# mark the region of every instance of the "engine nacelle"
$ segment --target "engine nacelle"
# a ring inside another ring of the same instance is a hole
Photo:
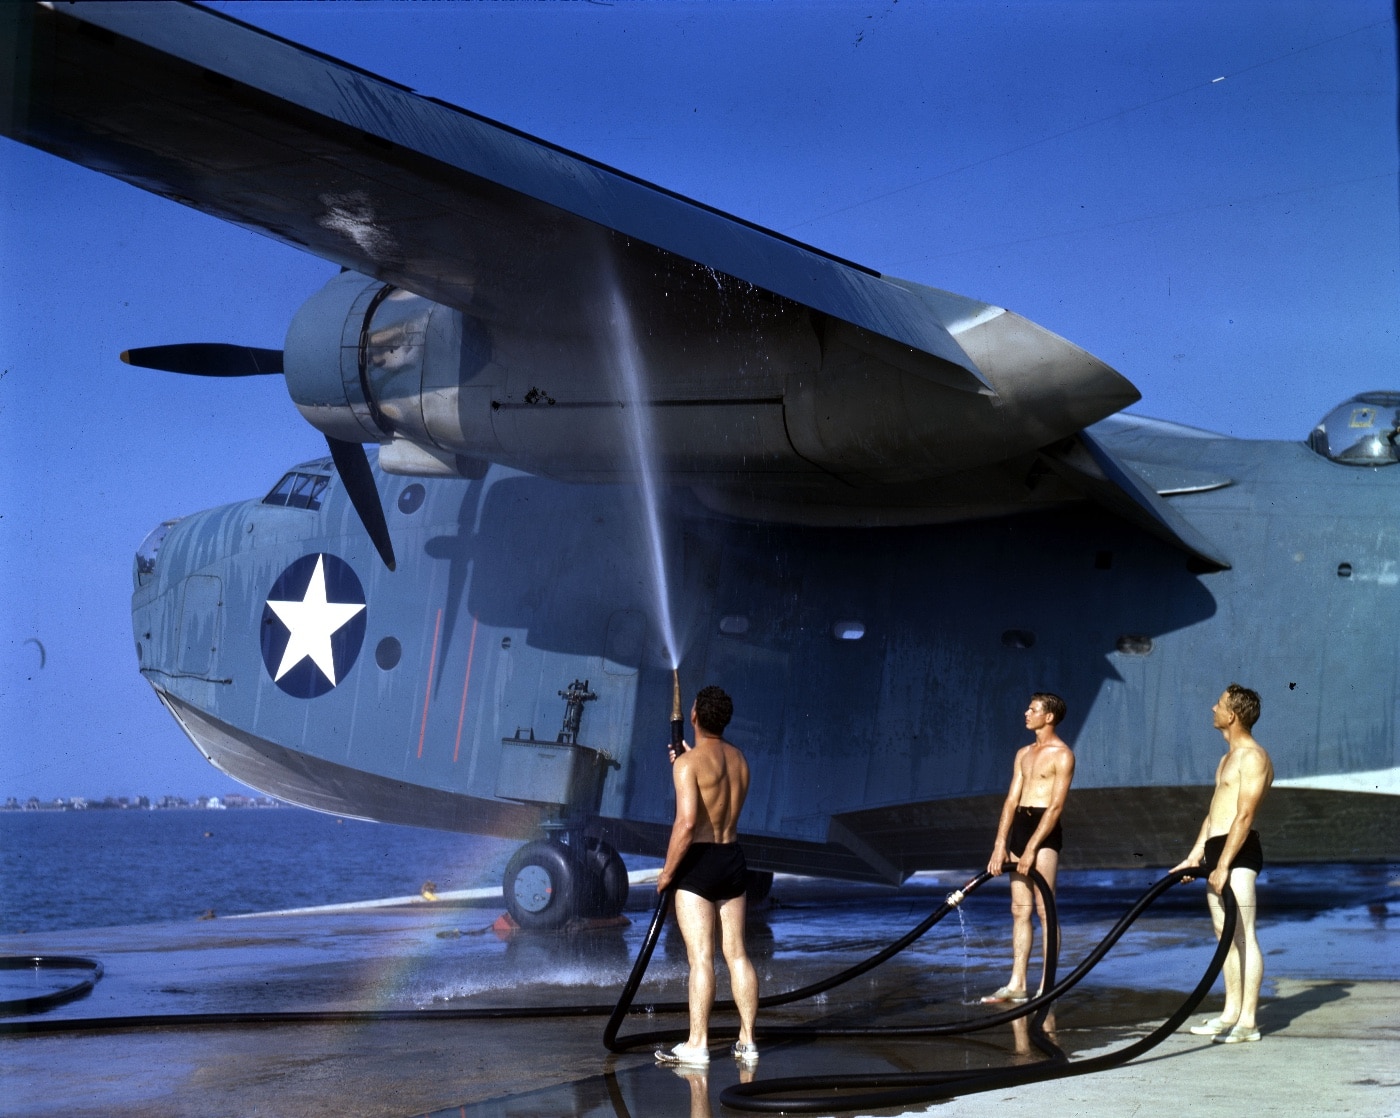
[[[968,300],[962,321],[945,324],[986,378],[986,384],[956,365],[672,256],[664,278],[623,263],[596,284],[558,285],[581,294],[556,307],[546,292],[538,306],[460,312],[355,273],[343,272],[300,309],[286,336],[285,365],[289,391],[308,422],[337,439],[381,443],[380,466],[392,472],[476,477],[487,460],[568,481],[614,482],[634,472],[634,408],[640,407],[650,456],[668,483],[720,488],[763,484],[812,491],[907,485],[1028,453],[1069,434],[1138,398],[1130,384],[1090,355],[1014,314]]]

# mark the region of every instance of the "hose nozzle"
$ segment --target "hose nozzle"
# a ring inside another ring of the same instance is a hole
[[[673,698],[670,725],[670,751],[673,759],[683,753],[684,733],[684,722],[681,712],[681,700],[678,669],[673,669]]]

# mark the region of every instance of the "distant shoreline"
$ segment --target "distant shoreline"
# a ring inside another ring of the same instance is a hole
[[[83,797],[60,798],[44,801],[32,796],[22,802],[15,797],[9,797],[0,807],[0,813],[48,813],[102,811],[226,810],[284,808],[293,806],[267,796],[252,797],[239,794],[224,796],[201,796],[191,800],[176,796],[163,796],[154,800],[147,797],[120,798],[106,797],[100,800],[90,800]]]

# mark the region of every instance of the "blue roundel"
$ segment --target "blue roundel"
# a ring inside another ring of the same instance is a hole
[[[366,600],[362,585],[350,565],[330,553],[317,553],[301,557],[285,569],[273,585],[266,598],[261,627],[261,651],[268,674],[283,691],[295,697],[312,699],[333,689],[351,671],[360,651],[366,628]]]

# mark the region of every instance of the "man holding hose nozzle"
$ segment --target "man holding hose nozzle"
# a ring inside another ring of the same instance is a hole
[[[1225,1002],[1221,1015],[1191,1028],[1191,1032],[1225,1044],[1258,1041],[1261,1035],[1255,1022],[1263,974],[1263,959],[1256,933],[1256,878],[1264,863],[1258,832],[1251,829],[1257,810],[1273,781],[1273,766],[1267,753],[1254,739],[1251,731],[1260,714],[1260,696],[1254,691],[1232,682],[1212,709],[1214,727],[1222,733],[1228,749],[1218,766],[1211,805],[1191,852],[1172,871],[1198,867],[1208,873],[1208,902],[1217,938],[1223,929],[1224,911],[1221,893],[1228,881],[1237,903],[1238,915],[1232,944],[1224,964]]]
[[[1074,754],[1057,732],[1067,710],[1063,699],[1049,691],[1034,694],[1025,713],[1025,727],[1035,733],[1035,741],[1017,751],[1010,787],[1001,812],[995,845],[986,870],[999,876],[1009,858],[1017,862],[1011,881],[1011,908],[1013,919],[1013,967],[1009,983],[981,1000],[983,1004],[1022,1003],[1028,1000],[1026,977],[1033,938],[1031,915],[1033,905],[1041,924],[1043,946],[1046,951],[1044,902],[1026,875],[1032,867],[1039,872],[1053,892],[1062,840],[1060,821],[1074,772]]]
[[[740,1018],[739,1036],[732,1053],[742,1066],[752,1067],[759,1059],[753,1033],[758,1001],[758,980],[744,944],[746,909],[747,867],[737,840],[737,825],[749,785],[749,768],[741,752],[721,737],[734,712],[732,700],[720,687],[708,686],[699,691],[689,716],[696,744],[671,753],[676,812],[665,863],[657,879],[658,893],[674,884],[676,917],[686,946],[689,965],[689,1035],[686,1042],[654,1052],[657,1061],[668,1066],[703,1067],[709,1064],[708,1019],[715,995],[714,950],[716,923],[720,927],[722,951],[729,969],[732,993]]]

